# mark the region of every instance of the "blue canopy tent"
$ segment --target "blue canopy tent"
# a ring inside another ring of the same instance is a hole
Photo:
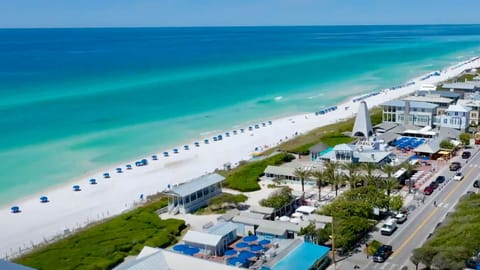
[[[158,160],[158,156],[156,155],[152,155],[151,159],[152,157],[152,160]]]
[[[128,164],[125,166],[127,170],[131,170],[132,169],[132,165],[130,164]]]
[[[232,133],[233,131],[233,135],[237,135],[237,130],[233,130]]]
[[[237,243],[235,246],[238,248],[244,248],[248,247],[248,244],[244,242],[239,242],[241,243]]]
[[[106,173],[103,173],[103,177],[106,178],[110,178],[110,174],[108,172],[104,172]]]
[[[241,133],[244,133],[244,129],[242,128],[240,129]]]
[[[232,256],[237,254],[237,251],[233,249],[228,249],[230,250],[226,250],[224,254],[224,255],[228,256]]]
[[[228,132],[226,132],[225,135],[226,137],[230,137],[230,133]]]
[[[72,187],[74,191],[81,191],[80,186],[79,185],[75,185]]]
[[[163,152],[164,157],[168,157],[169,155],[169,153],[167,152]]]
[[[46,196],[41,196],[40,199],[41,204],[42,203],[46,203],[49,202],[48,197]]]
[[[249,235],[251,236],[247,236],[242,239],[243,241],[249,243],[247,242],[252,242],[258,240],[258,237],[255,235]]]
[[[173,249],[175,251],[180,252],[184,252],[188,247],[189,249],[189,246],[184,244],[178,244],[174,246]]]
[[[271,243],[271,241],[266,239],[262,239],[264,240],[260,240],[258,244],[264,246],[262,245],[267,245]]]
[[[122,171],[123,173],[122,168],[118,167],[117,169],[116,167],[116,172],[118,173],[122,173]]]
[[[174,154],[178,154],[179,152],[177,148],[174,148],[173,151]]]
[[[205,144],[208,144],[209,142],[208,138],[207,140],[206,138],[204,141]]]
[[[194,142],[194,145],[197,147],[201,146],[200,145],[200,143],[198,142]]]
[[[189,150],[189,146],[188,145],[184,145],[184,150]]]
[[[264,128],[266,125],[266,123],[263,122],[262,125]]]
[[[223,138],[223,136],[222,135],[218,135],[217,138],[218,140],[222,140]]]
[[[20,212],[20,207],[18,206],[12,206],[11,208],[11,212],[14,213],[20,213],[21,211]]]
[[[97,182],[96,179],[93,178],[89,180],[90,184],[94,185],[98,183]]]
[[[213,141],[218,141],[217,137],[215,135],[213,138]]]
[[[272,125],[272,121],[268,121],[268,124],[271,125]]]
[[[183,252],[184,254],[192,256],[195,254],[200,252],[200,249],[196,247],[190,247],[186,248]]]
[[[251,126],[249,126],[248,130],[251,131],[253,130],[253,127]]]
[[[254,129],[259,129],[259,125],[257,124],[256,123],[254,127],[256,128]]]

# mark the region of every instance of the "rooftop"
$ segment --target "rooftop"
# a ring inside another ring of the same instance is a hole
[[[200,232],[189,230],[186,234],[183,239],[183,241],[188,242],[197,243],[201,243],[208,246],[215,246],[219,243],[223,236],[223,235],[212,234],[204,232]]]
[[[438,105],[436,104],[426,102],[410,101],[410,108],[415,108],[434,109],[438,107]],[[406,102],[402,100],[391,100],[393,101],[389,101],[382,104],[382,106],[386,106],[405,107]]]
[[[219,174],[213,173],[196,178],[182,184],[174,186],[169,190],[164,192],[168,194],[174,194],[183,197],[191,194],[198,191],[215,184],[222,182],[225,178]]]
[[[235,230],[238,228],[238,225],[231,222],[220,222],[204,231],[210,234],[219,235],[223,236],[226,235]]]
[[[465,107],[461,105],[450,105],[447,109],[446,111],[457,112],[470,112],[471,110],[471,108],[469,107]]]
[[[409,96],[403,99],[403,100],[410,101],[425,102],[436,103],[449,104],[453,102],[453,99],[442,97],[439,95],[427,95],[423,96]]]
[[[448,98],[455,99],[459,98],[461,95],[458,93],[450,91],[418,91],[414,94],[421,95],[429,95],[433,94]]]
[[[478,86],[479,88],[479,83],[470,81],[471,82],[465,82],[447,83],[442,85],[442,88],[451,89],[470,90],[475,90]]]
[[[328,145],[321,142],[309,148],[309,152],[312,153],[318,153],[323,151],[329,148],[329,146]]]

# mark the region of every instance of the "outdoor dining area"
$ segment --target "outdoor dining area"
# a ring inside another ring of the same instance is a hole
[[[267,239],[260,240],[256,235],[249,235],[251,236],[246,236],[229,246],[230,249],[228,249],[224,252],[226,264],[239,267],[248,267],[257,260],[267,250],[271,247],[271,241]]]

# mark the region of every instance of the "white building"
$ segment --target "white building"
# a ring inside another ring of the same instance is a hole
[[[437,109],[438,105],[436,104],[425,102],[408,101],[398,100],[393,100],[382,104],[383,112],[382,116],[383,122],[388,122],[392,123],[405,124],[419,126],[433,126],[433,121],[437,114]]]
[[[438,125],[442,127],[446,127],[461,130],[465,130],[469,127],[470,123],[470,115],[471,107],[465,107],[461,105],[451,105],[447,109],[445,114],[440,116],[436,118],[434,124]]]

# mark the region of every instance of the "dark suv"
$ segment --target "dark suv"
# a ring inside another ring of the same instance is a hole
[[[460,162],[452,162],[449,167],[449,170],[452,171],[456,171],[460,169],[461,167],[461,166]]]
[[[464,151],[462,154],[462,158],[465,159],[466,159],[470,158],[471,154],[472,153],[468,151]]]
[[[476,188],[480,188],[480,180],[475,180],[473,184],[473,187]]]
[[[435,180],[435,181],[437,184],[441,184],[441,183],[445,182],[446,179],[445,176],[438,176]]]
[[[383,245],[379,247],[373,256],[373,261],[376,262],[382,263],[383,262],[393,253],[392,246],[388,245]]]

